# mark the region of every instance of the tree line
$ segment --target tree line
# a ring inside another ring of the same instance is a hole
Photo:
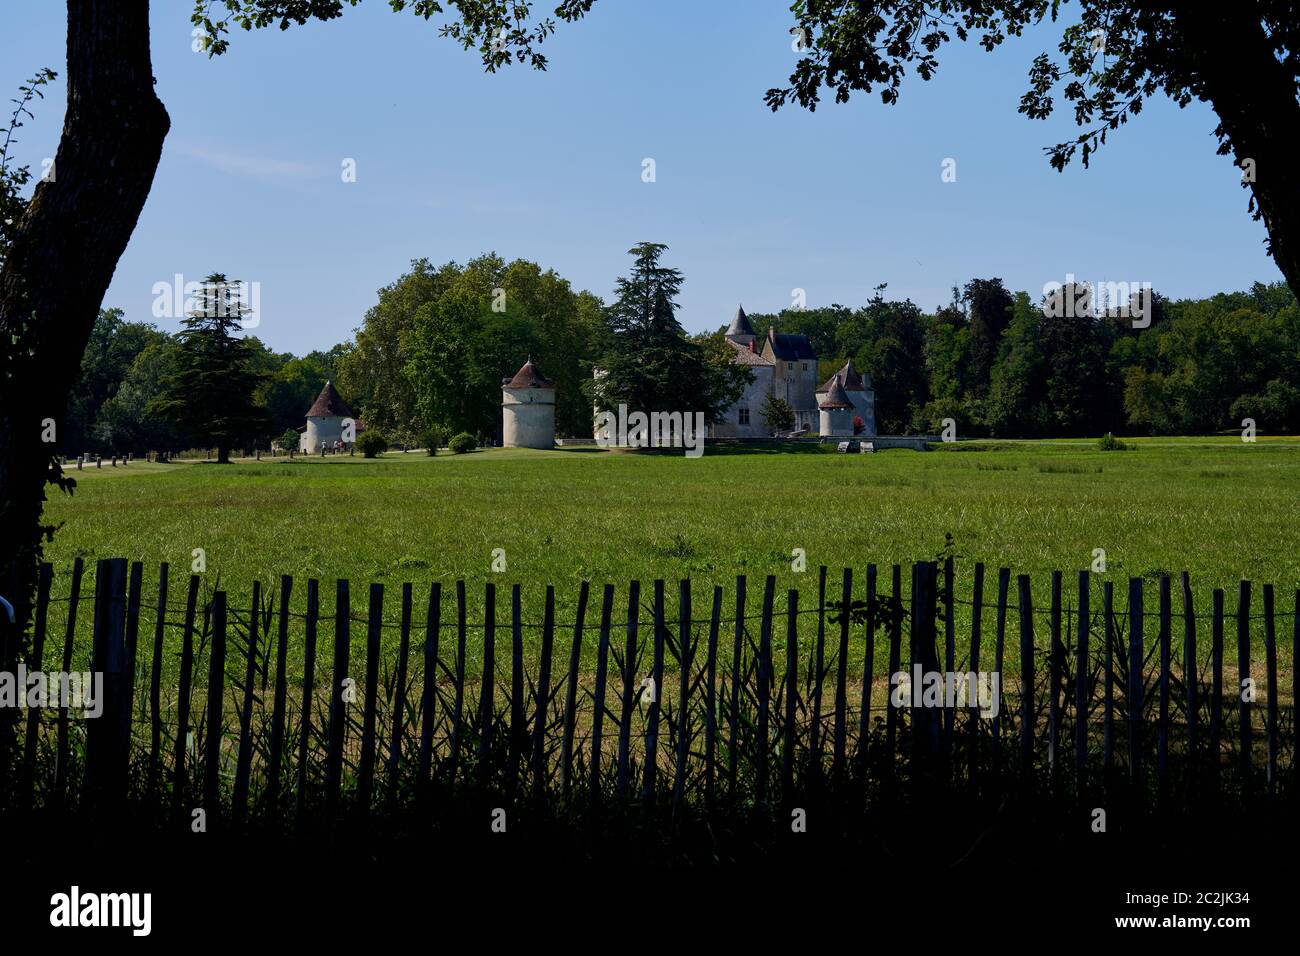
[[[500,425],[500,384],[529,356],[557,386],[557,434],[590,437],[593,406],[703,411],[711,422],[739,397],[747,373],[730,362],[723,330],[688,336],[674,315],[683,274],[662,264],[663,245],[645,242],[632,249],[633,265],[609,304],[534,263],[491,255],[435,266],[423,258],[381,292],[350,342],[300,356],[271,350],[255,336],[190,328],[171,336],[149,323],[128,321],[120,309],[101,310],[71,398],[60,446],[66,453],[168,450],[207,446],[262,448],[298,426],[326,380],[332,379],[365,424],[393,441],[417,446],[462,431],[490,438]],[[951,419],[961,436],[1024,438],[1130,434],[1198,434],[1237,428],[1249,417],[1262,433],[1300,432],[1300,309],[1287,285],[1279,282],[1196,300],[1172,300],[1153,294],[1150,327],[1135,329],[1129,316],[1061,316],[994,277],[955,287],[949,304],[928,313],[911,301],[887,298],[885,285],[857,309],[839,305],[749,315],[756,329],[808,335],[826,379],[848,359],[874,382],[878,431],[888,434],[939,433]],[[215,361],[225,371],[205,378],[201,369]],[[221,336],[242,343],[236,350],[220,345]]]

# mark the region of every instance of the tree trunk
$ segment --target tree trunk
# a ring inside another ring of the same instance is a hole
[[[1245,160],[1253,160],[1254,182],[1249,184],[1268,233],[1270,253],[1292,291],[1300,298],[1300,192],[1292,178],[1292,166],[1300,150],[1300,106],[1297,102],[1295,79],[1291,68],[1278,62],[1257,15],[1229,4],[1194,2],[1173,5],[1174,20],[1185,39],[1187,53],[1195,59],[1191,91],[1211,104],[1221,123],[1221,131],[1240,168]]]
[[[52,180],[38,184],[0,273],[0,527],[0,593],[11,599],[23,624],[28,618],[42,541],[41,514],[54,446],[42,442],[42,420],[52,419],[62,427],[69,392],[79,372],[82,354],[116,265],[131,236],[151,186],[169,124],[168,114],[155,94],[150,54],[147,0],[68,0],[67,107]]]

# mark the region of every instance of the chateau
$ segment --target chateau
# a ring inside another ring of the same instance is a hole
[[[849,361],[826,382],[818,386],[818,358],[807,335],[778,333],[770,327],[762,345],[742,307],[736,313],[724,336],[735,352],[733,361],[752,370],[753,378],[740,398],[711,429],[711,437],[768,437],[773,431],[763,419],[763,411],[768,395],[784,399],[794,412],[794,431],[817,432],[824,437],[854,435],[854,418],[862,419],[860,436],[875,437],[874,394],[868,375],[858,372]]]

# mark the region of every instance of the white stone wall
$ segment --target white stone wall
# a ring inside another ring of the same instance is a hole
[[[740,438],[763,437],[771,434],[762,414],[766,398],[770,393],[773,369],[769,366],[750,366],[753,372],[753,379],[746,387],[739,400],[726,410],[721,420],[712,426],[713,437],[736,437]],[[749,425],[740,425],[740,410],[743,406],[749,409]]]
[[[818,434],[823,437],[853,437],[853,417],[856,412],[856,408],[819,409],[819,425]]]
[[[319,454],[322,440],[331,446],[335,441],[342,438],[344,418],[340,416],[308,417],[305,430],[300,440],[300,452],[311,454]]]
[[[555,389],[502,389],[503,446],[543,449],[553,449],[555,441]]]

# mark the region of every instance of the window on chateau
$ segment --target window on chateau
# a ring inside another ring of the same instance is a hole
[[[804,362],[805,363],[801,363],[801,371],[805,372],[808,371],[808,363]]]
[[[750,424],[750,416],[748,407],[740,407],[738,411],[738,418],[739,424],[744,425]]]
[[[794,369],[794,363],[792,362],[788,362],[787,365],[787,370],[792,372]]]

